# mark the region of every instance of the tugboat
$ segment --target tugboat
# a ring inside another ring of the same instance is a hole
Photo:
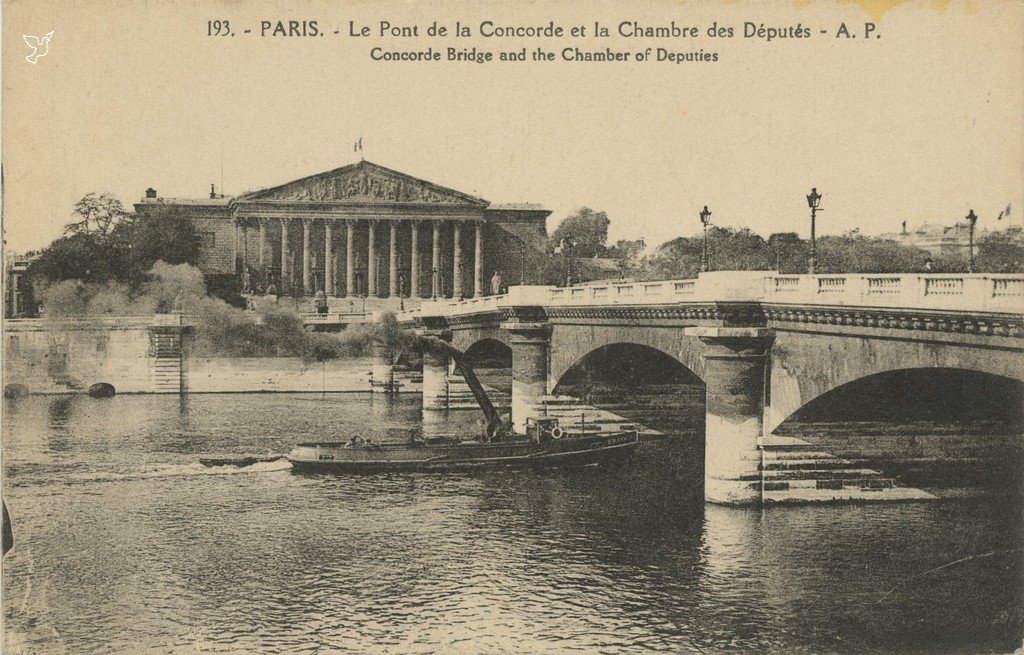
[[[413,431],[406,443],[373,443],[356,436],[346,442],[315,442],[298,444],[287,456],[295,473],[311,473],[446,472],[501,468],[535,468],[597,464],[619,461],[631,454],[639,443],[637,430],[592,434],[567,435],[559,426],[556,417],[528,418],[526,437],[512,434],[497,412],[472,369],[465,362],[461,352],[443,342],[441,346],[452,356],[462,373],[486,419],[486,426],[478,439],[461,439],[457,437],[419,438]]]

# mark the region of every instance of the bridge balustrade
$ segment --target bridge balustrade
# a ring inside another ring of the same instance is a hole
[[[975,312],[1024,313],[1024,275],[1012,274],[971,275],[967,274],[868,274],[862,275],[784,276],[766,276],[764,301],[794,304],[873,306]]]
[[[512,286],[507,294],[456,301],[433,301],[399,315],[402,320],[411,320],[418,316],[446,316],[487,312],[514,306],[637,305],[727,301],[748,301],[790,304],[884,307],[972,312],[1024,313],[1024,274],[902,274],[794,275],[765,274],[757,271],[721,271],[701,274],[697,279],[633,282],[604,281],[568,287],[530,286]]]

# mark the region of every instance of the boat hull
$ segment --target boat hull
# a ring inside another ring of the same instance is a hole
[[[407,445],[347,446],[343,444],[300,444],[287,456],[295,473],[323,473],[364,474],[388,472],[438,472],[486,470],[510,468],[540,468],[615,463],[629,456],[639,443],[636,431],[616,434],[554,440],[542,445],[526,441],[489,444],[463,443],[437,446],[431,445]]]

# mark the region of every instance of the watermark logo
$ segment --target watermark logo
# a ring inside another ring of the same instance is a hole
[[[30,35],[23,35],[24,42],[33,50],[25,59],[31,64],[35,64],[39,58],[45,56],[48,52],[50,40],[54,32],[52,30],[42,38]]]

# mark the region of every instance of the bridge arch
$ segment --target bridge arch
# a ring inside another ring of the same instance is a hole
[[[552,331],[550,349],[549,390],[553,390],[569,370],[593,352],[599,351],[602,347],[620,344],[626,344],[655,350],[676,361],[703,381],[704,377],[704,362],[702,357],[706,347],[697,339],[685,336],[681,328],[630,326],[610,326],[556,325]]]
[[[692,369],[671,354],[651,346],[629,342],[618,342],[597,347],[587,353],[557,377],[552,376],[552,392],[556,393],[567,384],[574,384],[579,382],[589,374],[595,374],[599,377],[616,378],[620,383],[667,382],[696,382],[701,380]]]
[[[469,365],[475,368],[512,368],[512,350],[509,344],[497,338],[483,338],[471,344],[464,352],[464,357]]]
[[[954,370],[972,374],[986,374],[999,379],[1024,383],[1024,359],[1019,352],[1010,357],[1005,350],[961,347],[955,344],[942,344],[896,340],[860,339],[829,335],[777,333],[772,353],[766,425],[765,430],[769,433],[808,404],[840,388],[874,376],[902,371],[933,371]]]
[[[495,325],[494,326],[476,327],[465,329],[456,329],[452,331],[452,346],[465,353],[472,349],[479,343],[483,341],[497,341],[510,348],[510,338],[506,331],[501,330],[499,326]]]
[[[963,423],[980,420],[1000,420],[1018,424],[1024,422],[1024,381],[990,373],[958,368],[902,368],[869,375],[838,386],[810,400],[788,417],[802,420],[838,422],[857,421],[905,422],[920,420]]]

